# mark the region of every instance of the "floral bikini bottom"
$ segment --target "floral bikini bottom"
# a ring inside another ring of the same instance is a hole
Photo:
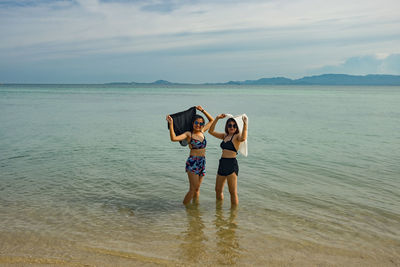
[[[185,169],[187,172],[189,171],[201,176],[203,176],[206,174],[205,167],[206,162],[205,157],[201,156],[189,156],[186,162],[186,166]]]

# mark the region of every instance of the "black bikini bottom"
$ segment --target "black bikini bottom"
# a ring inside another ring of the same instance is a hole
[[[234,171],[238,176],[239,168],[238,163],[236,159],[237,158],[222,158],[219,160],[218,175],[223,176],[227,176],[233,173]]]

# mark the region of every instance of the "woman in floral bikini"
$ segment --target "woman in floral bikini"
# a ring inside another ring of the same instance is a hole
[[[206,125],[203,117],[199,115],[195,115],[192,126],[192,131],[187,131],[177,136],[174,131],[173,124],[173,120],[171,116],[167,115],[166,119],[169,123],[170,137],[173,142],[185,140],[186,139],[189,145],[190,150],[190,154],[186,162],[186,170],[190,184],[190,187],[183,201],[183,204],[188,204],[193,198],[193,201],[197,201],[199,197],[199,189],[202,181],[205,174],[205,149],[207,143],[204,134],[210,127],[214,119],[213,117],[200,106],[196,106],[196,109],[202,112],[206,116],[209,121]]]

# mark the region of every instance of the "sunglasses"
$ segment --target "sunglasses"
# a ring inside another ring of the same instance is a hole
[[[197,125],[199,124],[200,126],[204,126],[204,122],[201,122],[195,121],[194,124]]]
[[[230,128],[235,128],[236,130],[237,126],[236,124],[228,124],[227,127]]]

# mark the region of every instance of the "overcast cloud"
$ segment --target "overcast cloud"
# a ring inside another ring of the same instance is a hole
[[[150,82],[159,79],[181,82],[219,82],[281,76],[296,78],[311,74],[330,73],[364,74],[377,73],[400,74],[400,18],[398,14],[400,2],[396,0],[370,1],[314,1],[308,0],[276,1],[233,1],[178,1],[110,0],[104,1],[92,0],[60,1],[30,0],[0,1],[0,82],[95,83],[118,81]]]

